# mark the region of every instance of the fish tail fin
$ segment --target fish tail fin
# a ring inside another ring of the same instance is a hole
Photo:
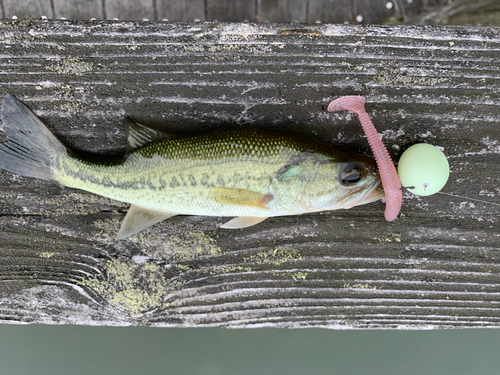
[[[26,106],[12,95],[8,94],[4,98],[2,106],[2,112],[1,116],[3,125],[3,130],[7,140],[0,144],[0,168],[4,169],[15,174],[51,181],[57,181],[55,170],[58,165],[58,161],[61,155],[67,152],[66,148],[62,144],[41,121],[38,117],[29,110]]]

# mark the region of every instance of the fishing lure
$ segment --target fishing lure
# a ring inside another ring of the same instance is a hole
[[[385,194],[386,201],[385,218],[388,222],[396,219],[399,214],[402,204],[402,193],[401,184],[396,169],[388,152],[385,146],[382,142],[371,120],[364,107],[366,99],[361,96],[343,96],[332,101],[326,109],[330,112],[346,110],[356,113],[362,126],[375,158],[380,174]]]

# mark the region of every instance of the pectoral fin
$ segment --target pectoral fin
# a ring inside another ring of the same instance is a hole
[[[125,218],[122,223],[121,227],[117,235],[117,238],[122,239],[137,233],[153,225],[171,217],[177,215],[174,213],[170,213],[160,212],[143,208],[132,204]]]
[[[220,228],[227,229],[237,229],[249,227],[257,224],[267,219],[269,217],[247,217],[241,216],[235,218],[224,224],[220,226]]]
[[[247,190],[234,188],[227,188],[219,187],[212,189],[212,198],[217,202],[223,204],[227,204],[245,206],[260,208],[269,208],[266,206],[275,196],[268,194],[263,194]]]

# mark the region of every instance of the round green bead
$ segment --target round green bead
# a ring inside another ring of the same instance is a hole
[[[449,164],[443,152],[433,145],[423,143],[414,145],[407,149],[402,155],[399,161],[398,168],[398,173],[402,186],[408,188],[415,187],[407,190],[414,194],[422,196],[428,196],[436,193],[444,187],[449,177]]]

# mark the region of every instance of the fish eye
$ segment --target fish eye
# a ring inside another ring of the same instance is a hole
[[[346,165],[342,171],[340,176],[340,180],[343,186],[351,186],[356,184],[363,180],[367,176],[367,172],[364,166],[357,162],[353,162]]]

